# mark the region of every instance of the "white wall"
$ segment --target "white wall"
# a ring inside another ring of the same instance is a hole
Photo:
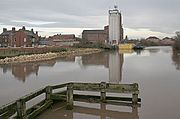
[[[118,10],[110,10],[109,13],[109,41],[111,45],[112,43],[113,42],[111,41],[116,40],[116,44],[118,44],[120,39],[120,23],[121,25],[120,20],[120,14]]]

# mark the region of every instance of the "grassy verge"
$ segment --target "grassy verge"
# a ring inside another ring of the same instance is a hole
[[[0,50],[0,59],[3,59],[7,57],[13,57],[23,55],[39,54],[41,54],[50,52],[54,53],[59,52],[66,52],[69,50],[66,48],[53,48],[39,49],[36,48],[36,49],[31,48],[33,49],[28,50],[30,49],[26,50],[28,49],[24,50],[26,49],[16,49],[18,50],[14,49],[8,49]]]

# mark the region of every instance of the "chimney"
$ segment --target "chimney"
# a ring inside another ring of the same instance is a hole
[[[36,31],[36,35],[38,35],[38,31]]]
[[[15,32],[15,27],[12,27],[12,32]]]
[[[25,30],[25,26],[24,27],[23,25],[22,30]]]
[[[6,32],[7,30],[7,28],[3,28],[3,32]]]

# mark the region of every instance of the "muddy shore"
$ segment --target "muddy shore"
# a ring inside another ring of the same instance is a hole
[[[53,59],[61,57],[71,56],[82,55],[96,53],[103,51],[101,49],[89,48],[77,48],[75,49],[69,49],[68,51],[60,52],[53,53],[51,52],[43,54],[36,54],[28,55],[24,55],[8,58],[8,57],[4,59],[0,59],[0,64],[4,64],[19,63],[29,62],[44,61]]]

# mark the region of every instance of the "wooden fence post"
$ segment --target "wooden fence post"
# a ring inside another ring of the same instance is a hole
[[[132,94],[132,102],[133,104],[137,104],[138,102],[138,92],[139,94],[138,88],[138,84],[136,83],[135,82],[134,87],[136,91]]]
[[[52,87],[51,86],[47,86],[46,89],[46,100],[51,100],[52,91]]]
[[[102,82],[100,83],[101,93],[101,100],[102,102],[106,102],[106,89],[105,91],[106,87],[106,82]]]
[[[72,110],[73,108],[73,83],[71,83],[67,85],[67,104],[66,109],[68,110]]]
[[[106,104],[105,103],[101,103],[100,106],[101,106],[100,110],[100,119],[106,119],[106,115],[102,113],[101,112],[106,112]]]
[[[138,94],[134,93],[133,95],[132,93],[132,102],[133,104],[137,104],[138,102]]]
[[[20,119],[27,119],[26,110],[26,105],[25,100],[21,99],[19,101],[18,99],[16,103],[17,105],[17,118]]]

